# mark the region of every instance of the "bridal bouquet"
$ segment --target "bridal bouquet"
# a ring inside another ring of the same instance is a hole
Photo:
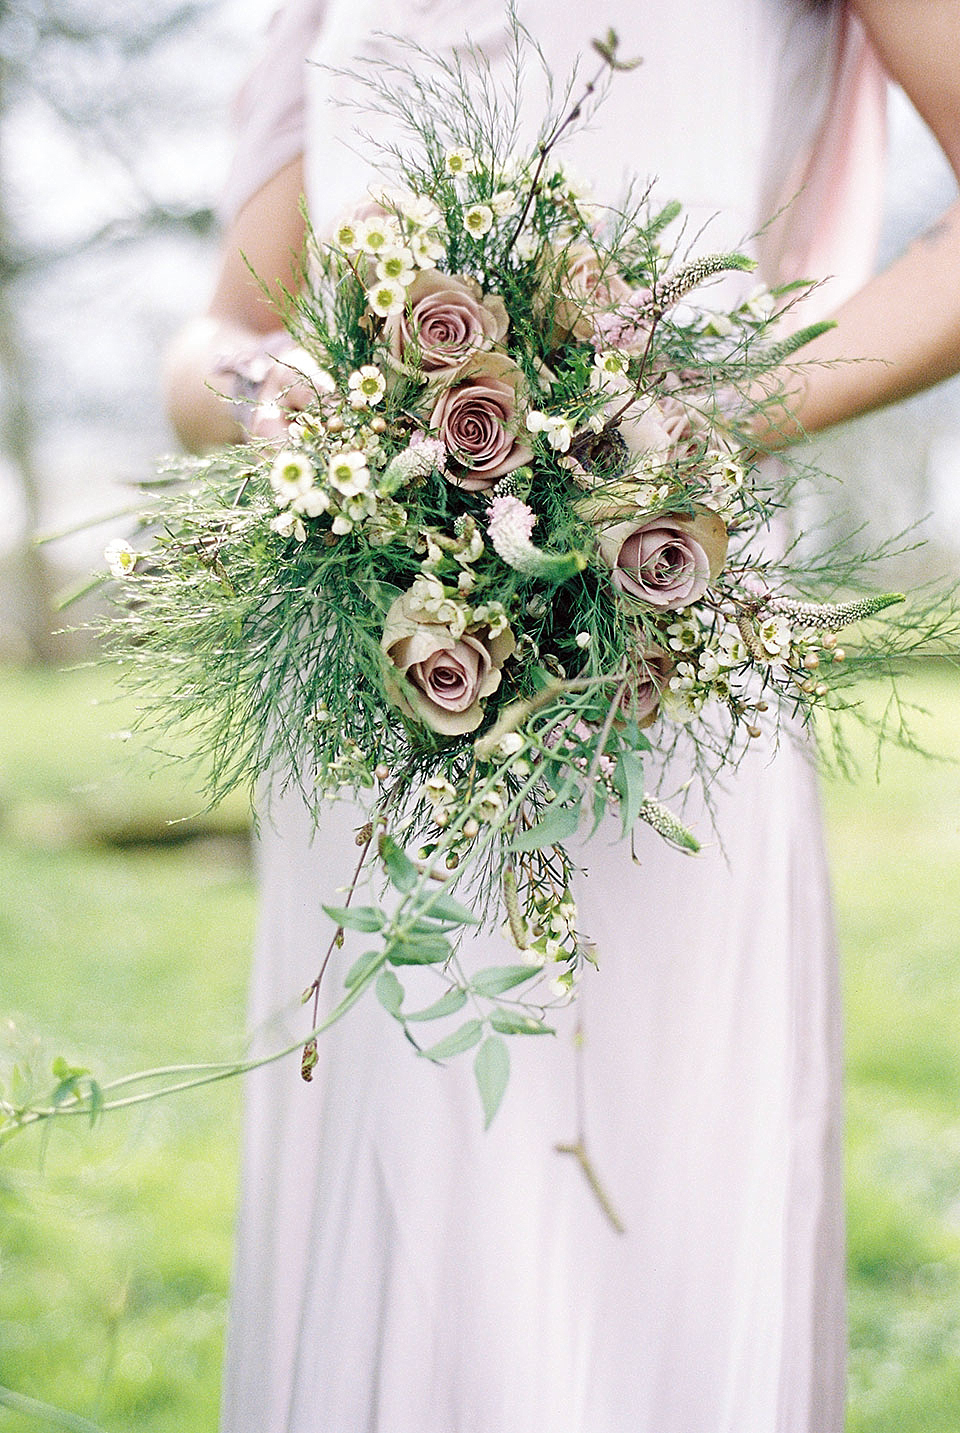
[[[836,634],[902,599],[861,592],[859,562],[835,550],[813,557],[769,536],[797,478],[787,466],[757,463],[750,422],[780,395],[776,378],[823,325],[789,329],[798,289],[767,292],[740,278],[717,300],[710,281],[755,267],[742,253],[685,256],[680,205],[653,208],[648,193],[616,210],[598,207],[558,161],[556,149],[619,62],[613,37],[599,45],[602,74],[548,118],[530,151],[516,148],[515,102],[498,93],[482,63],[465,79],[462,60],[396,65],[367,77],[373,106],[391,110],[411,132],[390,173],[331,234],[311,235],[302,292],[288,298],[290,381],[312,394],[279,441],[250,443],[200,459],[176,459],[152,486],[139,540],[112,543],[107,554],[118,598],[106,627],[110,648],[154,715],[191,727],[210,770],[213,797],[238,784],[298,785],[313,808],[346,791],[362,796],[357,875],[341,904],[328,906],[334,946],[348,929],[367,934],[369,949],[349,969],[336,1009],[304,1036],[303,1072],[309,1079],[318,1031],[370,987],[422,1054],[437,1060],[476,1047],[475,1068],[488,1121],[507,1083],[507,1035],[543,1033],[593,950],[579,929],[571,884],[581,842],[612,816],[628,841],[639,821],[679,848],[697,851],[680,795],[696,777],[707,791],[763,733],[842,707],[852,675],[898,645],[898,626],[864,627],[847,661]],[[457,935],[482,920],[504,927],[516,950],[510,963],[475,971],[460,965]],[[437,997],[412,1010],[402,981],[405,966],[432,967]],[[434,1043],[422,1040],[423,1022],[455,1016],[469,1001],[471,1014]]]

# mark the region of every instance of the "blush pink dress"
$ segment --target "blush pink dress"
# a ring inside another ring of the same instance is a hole
[[[761,742],[717,800],[723,850],[694,806],[686,812],[708,839],[699,858],[684,857],[641,830],[637,861],[604,833],[585,850],[577,901],[601,963],[580,985],[581,1043],[567,1011],[553,1039],[513,1040],[511,1085],[493,1127],[484,1134],[469,1056],[440,1069],[417,1059],[371,994],[323,1038],[312,1085],[287,1061],[248,1080],[242,1196],[223,1403],[223,1433],[842,1433],[845,1345],[841,1193],[839,997],[815,786],[803,747],[785,740],[777,753]],[[567,155],[599,196],[617,199],[627,174],[656,178],[660,197],[682,199],[701,250],[744,243],[789,191],[803,193],[764,245],[767,267],[788,275],[815,259],[839,296],[861,278],[872,236],[879,89],[859,37],[842,13],[780,0],[519,0],[518,10],[559,76],[611,24],[642,68],[616,79],[610,98]],[[362,194],[371,176],[340,99],[347,82],[325,70],[389,51],[380,26],[443,49],[471,36],[498,70],[504,53],[507,7],[492,0],[333,0],[287,6],[247,96],[241,154],[228,201],[234,206],[304,146],[312,221],[321,230]],[[252,989],[251,1024],[264,1051],[308,1028],[298,993],[312,980],[332,929],[321,908],[351,876],[360,812],[347,801],[331,807],[316,833],[296,796],[274,801],[259,844],[263,902]],[[581,1132],[626,1232],[614,1232],[573,1159],[554,1150]],[[495,933],[476,938],[464,958],[478,966],[512,961],[511,951]],[[532,68],[524,92],[527,119],[539,118],[539,86]],[[357,947],[343,950],[325,978],[333,994]]]

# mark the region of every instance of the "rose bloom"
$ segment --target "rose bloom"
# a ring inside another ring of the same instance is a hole
[[[402,313],[388,317],[383,329],[391,355],[400,365],[413,359],[426,374],[447,374],[457,369],[475,352],[492,348],[502,342],[508,330],[508,317],[503,299],[497,294],[483,295],[480,286],[472,278],[443,274],[435,270],[421,270],[408,290],[405,309]]]
[[[509,627],[492,638],[487,631],[466,632],[457,640],[447,626],[436,622],[414,603],[408,591],[394,601],[388,612],[380,645],[394,667],[408,678],[409,689],[392,682],[388,686],[389,699],[403,712],[445,736],[459,735],[474,730],[483,720],[483,699],[499,688],[502,664],[514,650],[515,640]]]
[[[603,527],[598,536],[601,554],[612,570],[612,582],[621,592],[660,610],[679,610],[699,600],[709,584],[719,576],[726,558],[727,534],[725,525],[719,515],[704,507],[698,507],[694,514],[664,513],[645,520],[630,519]]]
[[[572,337],[584,342],[590,341],[594,334],[594,321],[599,313],[623,308],[628,311],[635,298],[634,291],[608,258],[585,243],[570,246],[562,257],[562,269],[557,292],[549,309],[553,323],[552,342],[556,344]]]
[[[659,647],[649,646],[636,654],[636,665],[630,685],[621,702],[625,716],[633,718],[641,729],[650,726],[658,714],[661,694],[666,687],[676,665],[671,655]]]
[[[442,391],[431,414],[430,426],[445,445],[452,459],[462,471],[448,473],[450,481],[469,491],[483,491],[493,486],[500,477],[533,459],[533,451],[517,424],[517,410],[523,385],[522,371],[505,355],[492,352],[475,355],[457,372],[456,381]]]

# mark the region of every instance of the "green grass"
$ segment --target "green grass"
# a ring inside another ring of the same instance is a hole
[[[0,1066],[16,1060],[46,1088],[52,1057],[59,1053],[107,1078],[151,1063],[227,1058],[237,1054],[255,906],[240,803],[234,803],[192,842],[169,842],[201,805],[176,762],[151,775],[118,734],[133,723],[129,706],[101,699],[109,688],[100,672],[7,671],[0,679]],[[891,752],[885,760],[882,783],[834,784],[826,791],[847,1000],[851,1394],[849,1433],[957,1433],[960,1400],[960,767]],[[236,1173],[239,1086],[232,1081],[105,1119],[93,1132],[79,1121],[58,1125],[45,1145],[36,1133],[22,1136],[0,1153],[0,1384],[93,1421],[113,1433],[215,1433]],[[921,725],[928,745],[960,757],[960,679],[948,670],[928,669],[915,686],[932,716]],[[1,1433],[39,1433],[38,1419],[0,1407]],[[870,743],[857,739],[868,769]]]

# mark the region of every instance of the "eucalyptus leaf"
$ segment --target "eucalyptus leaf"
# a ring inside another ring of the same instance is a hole
[[[417,933],[405,938],[400,938],[391,944],[387,957],[392,965],[434,964],[446,961],[452,953],[450,942],[441,934],[432,935],[424,933]]]
[[[499,1035],[491,1035],[484,1040],[477,1052],[474,1062],[474,1071],[485,1114],[485,1129],[489,1127],[499,1107],[509,1079],[510,1067],[509,1051],[505,1042]]]
[[[384,955],[381,950],[371,950],[360,956],[349,969],[345,977],[344,983],[348,988],[352,988],[364,981],[370,975],[383,963]]]
[[[375,989],[377,998],[382,1006],[394,1017],[399,1017],[401,1011],[405,993],[402,984],[392,970],[384,968],[378,977]]]
[[[408,1021],[428,1021],[457,1013],[467,1002],[467,992],[458,986],[449,990],[435,1002],[419,1011],[407,1013],[405,1017]]]
[[[478,995],[490,997],[498,995],[542,973],[540,965],[527,964],[484,968],[471,977],[470,988]]]
[[[444,893],[431,901],[429,908],[424,914],[432,919],[454,924],[479,924],[478,918],[472,910],[462,904],[449,894]]]
[[[405,893],[411,890],[419,878],[419,872],[416,866],[391,837],[386,835],[381,840],[379,851],[388,875],[393,885],[400,891]]]
[[[510,849],[519,853],[561,844],[575,833],[579,825],[580,817],[580,805],[579,800],[575,806],[562,806],[556,801],[548,808],[544,816],[533,826],[520,834],[511,842]]]
[[[504,1034],[513,1035],[525,1034],[530,1035],[555,1034],[555,1030],[540,1019],[516,1011],[500,1008],[490,1012],[489,1021],[492,1028]]]
[[[423,1056],[435,1061],[439,1061],[467,1051],[480,1041],[483,1029],[482,1021],[478,1019],[470,1019],[449,1035],[434,1045],[421,1050]]]
[[[336,925],[345,929],[366,933],[371,933],[381,930],[385,923],[385,917],[379,909],[371,906],[345,907],[332,906],[324,904],[323,909]]]
[[[614,772],[613,779],[614,786],[620,798],[621,812],[624,836],[631,831],[639,816],[644,794],[644,776],[642,759],[636,752],[629,749],[623,749],[620,753]]]

